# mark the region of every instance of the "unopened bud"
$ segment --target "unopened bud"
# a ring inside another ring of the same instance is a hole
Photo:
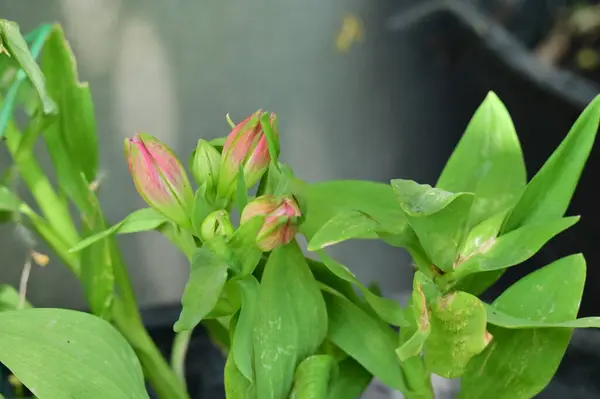
[[[229,217],[227,210],[219,210],[213,212],[207,216],[201,224],[200,233],[200,237],[204,242],[212,240],[216,236],[227,238],[233,235],[234,229]]]
[[[227,198],[231,196],[236,186],[236,179],[241,165],[243,169],[245,183],[246,187],[250,187],[258,182],[267,169],[271,160],[265,135],[260,123],[260,118],[262,114],[261,109],[242,121],[229,134],[223,147],[219,177],[218,192],[221,197]],[[270,121],[273,126],[275,118],[275,114],[271,114]],[[278,134],[276,129],[273,129],[274,134]]]
[[[221,156],[218,150],[216,149],[205,140],[201,139],[198,142],[194,155],[192,163],[192,174],[199,186],[206,183],[209,188],[216,188],[218,178]]]
[[[131,173],[138,192],[148,205],[161,213],[179,225],[188,229],[191,225],[189,216],[193,202],[193,194],[188,177],[181,163],[169,148],[154,137],[144,134],[137,134],[134,138],[125,140],[125,152]]]
[[[257,216],[261,216],[265,217],[264,223],[257,235],[257,246],[264,252],[268,252],[281,245],[289,243],[295,236],[298,230],[298,222],[301,215],[301,212],[295,200],[289,196],[278,197],[271,195],[264,195],[247,204],[241,215],[241,224],[246,222]]]

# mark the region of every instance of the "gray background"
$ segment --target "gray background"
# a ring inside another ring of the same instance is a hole
[[[185,162],[199,137],[211,138],[228,134],[225,114],[229,112],[235,121],[261,107],[279,114],[283,161],[291,165],[299,176],[309,181],[332,179],[369,179],[383,181],[398,177],[433,183],[456,139],[439,133],[452,122],[452,94],[444,70],[444,56],[437,53],[424,32],[392,32],[385,26],[392,15],[411,1],[358,0],[251,0],[161,1],[79,0],[45,1],[22,0],[17,2],[0,1],[1,17],[17,21],[26,33],[42,22],[58,21],[63,25],[75,53],[81,78],[90,82],[95,103],[101,150],[101,169],[106,175],[99,194],[109,221],[114,223],[143,204],[132,185],[123,156],[123,138],[143,130],[167,142]],[[151,232],[119,238],[142,306],[178,302],[188,274],[187,262],[165,239]],[[386,294],[397,295],[411,286],[409,259],[403,251],[378,243],[354,242],[336,247],[332,252],[365,282],[377,281]],[[29,287],[29,298],[35,305],[77,307],[85,306],[76,280],[54,259],[46,269],[34,268]],[[1,282],[17,283],[25,254],[22,239],[11,226],[2,226],[0,248],[3,259]],[[365,25],[365,40],[344,53],[337,51],[333,42],[347,12],[357,15]],[[8,155],[1,153],[1,167],[8,165]]]

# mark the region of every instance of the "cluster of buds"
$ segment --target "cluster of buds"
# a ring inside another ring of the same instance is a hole
[[[241,225],[258,216],[264,217],[264,223],[258,232],[256,241],[259,248],[264,252],[268,252],[281,245],[289,243],[295,236],[298,230],[298,221],[301,216],[301,212],[298,205],[292,196],[282,196],[264,195],[245,205],[241,217]]]
[[[259,119],[263,112],[259,110],[234,127],[226,140],[221,153],[203,139],[199,140],[191,164],[192,174],[199,185],[206,185],[207,191],[211,196],[226,199],[231,198],[236,186],[239,172],[243,172],[246,187],[250,187],[257,183],[268,168],[271,161],[266,137]],[[125,146],[126,157],[138,192],[149,205],[177,224],[185,228],[191,228],[190,217],[193,205],[194,195],[187,175],[181,163],[169,148],[154,137],[144,134],[138,134],[132,139],[126,139]],[[265,252],[287,243],[293,239],[297,231],[298,220],[301,215],[296,201],[290,196],[278,197],[270,195],[264,195],[249,203],[244,209],[241,216],[241,224],[257,216],[265,217],[264,223],[257,235],[257,245]],[[221,210],[212,213],[204,220],[200,228],[200,239],[207,241],[217,236],[230,237],[234,231],[226,211]],[[269,120],[273,133],[277,135],[275,114],[271,114]]]

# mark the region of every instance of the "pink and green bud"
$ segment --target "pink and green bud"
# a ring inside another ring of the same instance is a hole
[[[218,192],[221,197],[229,198],[235,190],[237,177],[240,167],[243,168],[245,184],[248,188],[258,182],[267,169],[271,160],[265,135],[260,123],[261,109],[245,119],[236,126],[228,136],[223,147],[219,177]],[[277,136],[277,130],[274,125],[275,118],[275,114],[270,114],[270,122],[274,132]]]
[[[289,243],[295,236],[298,230],[298,224],[301,212],[295,200],[289,196],[278,197],[271,195],[263,195],[246,205],[241,216],[241,224],[246,222],[257,216],[265,217],[264,222],[257,235],[257,246],[264,252],[268,252],[281,245]]]
[[[208,143],[206,140],[200,139],[198,142],[194,155],[192,163],[192,174],[199,185],[202,185],[206,183],[209,188],[216,188],[218,178],[221,156],[218,150]]]
[[[189,217],[194,197],[186,172],[178,159],[168,147],[152,136],[145,134],[137,134],[134,138],[125,140],[125,153],[137,191],[150,207],[155,209],[174,222],[183,227],[189,228],[191,225]]]
[[[200,238],[205,242],[209,241],[218,236],[226,238],[232,236],[234,232],[234,228],[230,220],[228,212],[224,210],[219,210],[213,212],[207,216],[201,224],[200,233]]]

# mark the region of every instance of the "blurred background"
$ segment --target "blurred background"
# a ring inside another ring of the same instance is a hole
[[[111,224],[143,205],[129,177],[122,149],[123,139],[141,130],[159,137],[186,161],[199,138],[212,138],[227,135],[226,112],[237,122],[260,107],[279,115],[283,161],[291,165],[298,176],[310,182],[332,179],[367,179],[386,182],[393,178],[408,178],[433,185],[474,111],[490,89],[496,91],[513,116],[524,149],[529,177],[533,176],[568,131],[577,116],[598,91],[600,7],[594,2],[559,0],[355,0],[253,1],[65,0],[0,0],[1,17],[17,21],[26,33],[42,22],[61,22],[75,54],[81,79],[90,81],[99,129],[103,179],[99,196]],[[556,240],[524,267],[509,271],[488,295],[492,298],[519,277],[566,254],[584,252],[590,266],[581,315],[600,314],[598,295],[592,291],[600,285],[600,269],[593,267],[600,259],[595,239],[599,218],[593,191],[600,157],[595,149],[569,212],[584,216],[575,229]],[[178,303],[188,274],[187,261],[168,242],[156,234],[144,233],[120,238],[140,303],[146,308]],[[378,282],[384,294],[401,299],[412,285],[410,259],[403,251],[377,243],[356,242],[335,247],[332,252],[365,282]],[[33,269],[27,296],[34,305],[84,308],[82,292],[67,269],[53,260],[48,267]],[[0,249],[3,259],[1,281],[17,285],[26,253],[22,239],[12,226],[1,226]],[[7,167],[9,156],[0,155],[0,167]]]

